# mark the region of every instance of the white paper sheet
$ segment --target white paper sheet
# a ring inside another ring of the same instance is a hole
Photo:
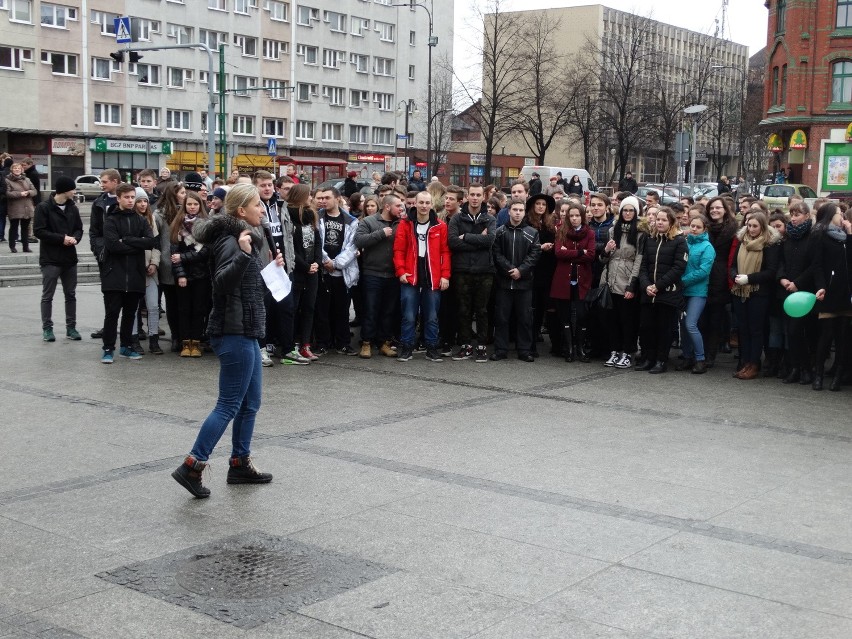
[[[290,293],[291,287],[291,282],[284,268],[275,264],[275,262],[271,262],[260,272],[267,287],[275,300],[279,302],[285,298]]]

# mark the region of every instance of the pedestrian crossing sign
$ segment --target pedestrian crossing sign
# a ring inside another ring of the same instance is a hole
[[[114,25],[114,29],[116,37],[116,42],[120,44],[123,43],[128,43],[132,42],[130,23],[130,17],[118,17],[113,19]]]

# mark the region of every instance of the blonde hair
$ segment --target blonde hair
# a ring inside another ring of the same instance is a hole
[[[233,217],[239,217],[238,213],[240,208],[245,208],[253,201],[255,197],[259,197],[259,190],[252,184],[241,183],[233,186],[229,191],[225,199],[224,204],[225,212]]]

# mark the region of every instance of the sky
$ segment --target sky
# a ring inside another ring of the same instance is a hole
[[[641,4],[633,0],[605,0],[598,2],[575,0],[503,0],[507,11],[602,4],[617,10],[647,15],[659,21],[703,33],[714,33],[717,21],[722,19],[722,0],[655,0]],[[725,29],[725,34],[733,41],[748,46],[750,57],[766,45],[768,16],[763,0],[729,0]],[[486,7],[485,0],[463,0],[455,3],[455,22],[454,57],[455,61],[468,60],[476,56],[475,47],[469,44],[469,36],[476,32],[471,29],[475,6]]]

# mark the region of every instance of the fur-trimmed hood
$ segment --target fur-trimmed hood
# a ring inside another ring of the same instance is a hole
[[[780,234],[777,230],[770,226],[769,225],[768,229],[770,237],[766,245],[771,246],[778,244],[783,240]],[[743,226],[736,234],[737,239],[741,244],[747,232],[747,227]]]
[[[243,220],[224,213],[209,217],[204,220],[197,220],[193,227],[193,235],[198,242],[207,245],[211,245],[217,241],[221,236],[230,235],[238,238],[242,231],[247,230],[253,230],[252,227]]]

